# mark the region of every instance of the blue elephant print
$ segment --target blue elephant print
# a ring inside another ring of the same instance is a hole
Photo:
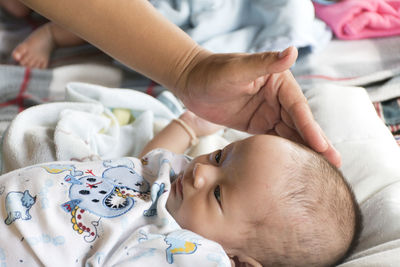
[[[62,205],[65,210],[69,212],[73,210],[77,205],[81,209],[88,211],[100,217],[110,218],[119,216],[125,213],[132,208],[134,204],[134,200],[130,198],[122,198],[116,195],[115,186],[108,181],[100,177],[92,176],[86,176],[81,178],[71,180],[72,185],[70,186],[69,193],[69,197],[71,200]]]
[[[150,198],[150,186],[148,182],[133,169],[133,163],[127,159],[123,159],[126,165],[113,164],[108,161],[103,163],[106,168],[103,172],[101,177],[90,174],[92,175],[81,177],[73,177],[70,175],[65,176],[65,181],[71,184],[69,190],[69,195],[70,201],[62,204],[62,208],[67,212],[71,213],[73,226],[73,229],[80,234],[86,233],[91,235],[89,239],[85,237],[85,241],[92,242],[97,236],[95,229],[100,218],[111,218],[120,216],[131,210],[135,203],[135,198],[145,199],[146,200]],[[100,217],[95,220],[94,215]]]
[[[148,193],[150,189],[149,183],[140,175],[130,168],[125,166],[118,166],[116,167],[112,167],[108,169],[103,172],[103,178],[107,180],[111,183],[118,187],[122,188],[126,188],[128,190],[132,190],[137,193]]]
[[[30,220],[31,216],[29,212],[31,208],[36,202],[36,196],[34,197],[31,196],[28,190],[26,190],[23,192],[13,191],[8,193],[5,199],[5,203],[6,211],[8,216],[5,220],[5,224],[9,225],[18,219],[26,220]]]

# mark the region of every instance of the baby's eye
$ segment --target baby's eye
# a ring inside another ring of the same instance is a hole
[[[214,159],[215,158],[216,163],[219,163],[221,158],[222,152],[222,150],[218,150],[217,154],[216,152]]]
[[[217,186],[214,191],[214,195],[218,202],[220,203],[221,199],[220,201],[220,186]]]

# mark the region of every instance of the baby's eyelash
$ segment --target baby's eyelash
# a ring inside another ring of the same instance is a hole
[[[214,195],[215,197],[219,203],[221,202],[220,197],[220,186],[217,186],[214,190]]]
[[[215,154],[214,158],[217,164],[218,163],[219,163],[221,159],[222,154],[222,150],[217,150],[219,151]]]

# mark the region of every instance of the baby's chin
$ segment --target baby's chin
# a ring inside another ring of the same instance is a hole
[[[170,193],[167,200],[166,204],[166,208],[168,212],[174,219],[177,224],[182,228],[182,223],[177,214],[178,214],[178,206],[174,198],[170,195],[173,195]]]
[[[166,208],[168,212],[172,215],[174,213],[174,209],[171,207],[173,207],[172,202],[171,193],[168,197],[166,204]]]
[[[175,185],[174,186],[175,181],[171,183],[171,189],[166,202],[166,207],[167,211],[171,214],[171,216],[175,218],[176,212],[178,209],[178,203],[176,197],[176,192],[173,192]]]

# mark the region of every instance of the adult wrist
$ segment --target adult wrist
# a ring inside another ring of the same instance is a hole
[[[190,89],[187,85],[188,85],[188,79],[191,72],[199,63],[213,54],[213,53],[205,49],[198,45],[190,51],[189,55],[186,55],[179,67],[179,68],[175,69],[175,74],[170,77],[176,77],[173,86],[172,90],[176,96],[184,102],[185,98],[191,93],[187,91]]]

